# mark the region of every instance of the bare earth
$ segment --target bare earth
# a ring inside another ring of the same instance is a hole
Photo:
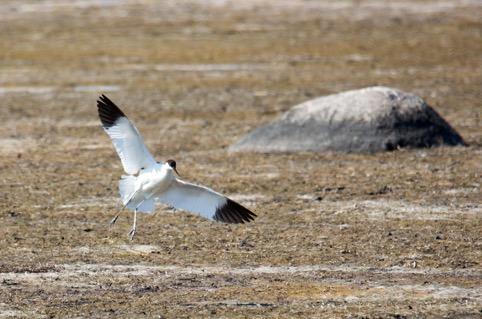
[[[482,312],[482,5],[480,1],[316,1],[150,1],[146,0],[4,1],[0,3],[0,307],[0,318],[97,317],[141,317],[308,318],[312,317],[393,318],[415,317],[480,318]],[[275,118],[291,106],[317,96],[373,85],[392,86],[422,96],[461,133],[470,147],[406,150],[370,155],[342,154],[229,154],[226,147],[252,129]],[[100,128],[94,100],[103,92],[117,102],[137,125],[158,160],[176,159],[183,178],[211,186],[256,211],[260,218],[248,225],[223,225],[160,206],[155,215],[140,215],[138,235],[132,243],[126,238],[132,221],[126,212],[112,230],[107,225],[119,206],[116,183],[123,170],[106,134]]]

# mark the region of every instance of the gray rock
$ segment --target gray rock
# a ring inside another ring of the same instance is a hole
[[[420,97],[391,88],[385,87],[371,87],[317,98],[295,106],[278,119],[271,123],[256,129],[228,148],[232,151],[281,152],[313,151],[372,152],[392,150],[402,147],[421,148],[444,145],[465,145],[461,136],[431,107],[426,104]]]

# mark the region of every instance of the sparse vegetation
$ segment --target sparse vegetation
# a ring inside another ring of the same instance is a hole
[[[437,1],[400,1],[398,7],[385,6],[384,2],[292,1],[288,8],[275,1],[237,3],[229,1],[227,6],[189,1],[176,5],[147,1],[123,2],[107,7],[96,5],[47,5],[51,2],[7,0],[0,3],[0,225],[0,317],[225,317],[230,318],[303,317],[478,317],[482,308],[482,204],[481,200],[482,160],[481,90],[482,78],[482,8],[477,1],[453,2],[453,7],[440,7]],[[458,130],[470,147],[405,150],[369,155],[345,154],[228,154],[225,148],[251,129],[270,120],[293,105],[316,96],[378,84],[395,87],[422,96]],[[162,207],[153,215],[141,215],[135,243],[127,241],[130,222],[125,213],[112,230],[107,226],[117,207],[117,182],[122,170],[107,136],[101,131],[96,112],[97,85],[115,86],[108,93],[139,126],[151,151],[160,159],[176,158],[181,175],[234,196],[260,215],[254,224],[239,226],[218,224]],[[229,64],[228,70],[205,67],[200,71],[187,71],[191,65]],[[187,65],[184,70],[165,70],[171,64]]]

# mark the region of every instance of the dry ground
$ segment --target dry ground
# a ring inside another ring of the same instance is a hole
[[[254,318],[307,317],[449,317],[480,318],[482,310],[482,207],[481,194],[482,160],[482,7],[480,1],[289,1],[179,1],[19,1],[5,0],[0,3],[0,295],[0,317],[158,317],[165,318],[198,317]],[[339,154],[228,154],[225,148],[253,128],[276,117],[291,106],[312,97],[376,84],[392,86],[421,95],[464,136],[470,147],[407,150],[371,155]],[[107,225],[117,206],[117,180],[123,171],[108,139],[99,126],[94,102],[100,92],[112,97],[136,123],[157,159],[177,158],[179,171],[186,179],[201,182],[232,196],[258,213],[256,223],[238,226],[218,224],[160,206],[155,215],[141,215],[138,235],[132,243],[126,238],[132,220],[125,215],[112,230]]]

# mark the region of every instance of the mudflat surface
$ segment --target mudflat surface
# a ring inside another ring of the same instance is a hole
[[[49,317],[217,317],[234,318],[385,317],[479,318],[482,311],[482,203],[481,199],[482,161],[481,89],[482,81],[482,8],[479,1],[345,1],[182,1],[107,1],[6,1],[0,2],[0,282],[0,317],[44,318]],[[406,150],[368,155],[344,154],[229,154],[226,148],[250,130],[277,117],[293,105],[321,95],[375,85],[392,86],[421,96],[458,130],[470,147]],[[117,181],[122,172],[120,163],[97,118],[95,100],[103,92],[119,104],[140,129],[151,151],[160,160],[175,158],[183,178],[211,186],[254,210],[259,216],[255,223],[242,226],[218,224],[160,206],[155,215],[140,215],[138,235],[132,243],[127,239],[131,218],[126,212],[111,230],[107,225],[118,207]]]

